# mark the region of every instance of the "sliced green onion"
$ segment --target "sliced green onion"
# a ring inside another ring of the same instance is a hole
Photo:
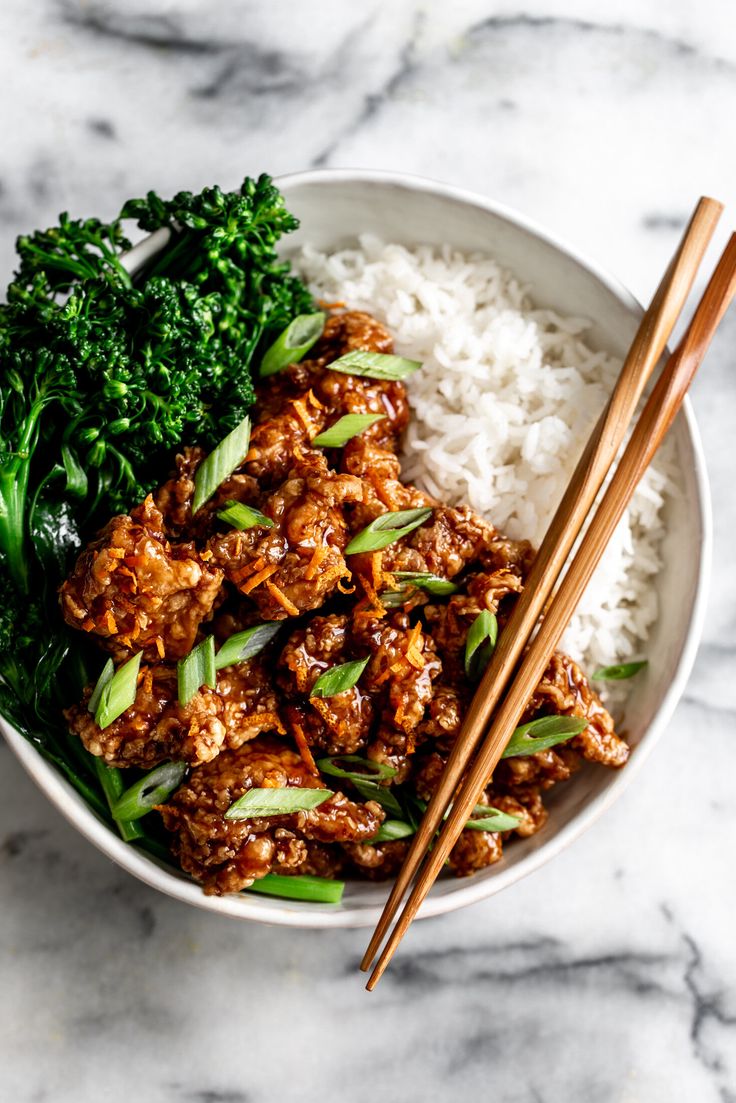
[[[368,655],[365,659],[348,662],[334,666],[321,674],[316,681],[310,693],[310,697],[330,697],[346,691],[351,688],[357,683],[370,659]]]
[[[393,841],[409,837],[415,833],[415,829],[408,823],[398,820],[386,820],[380,827],[376,835],[368,841],[372,844],[387,841]]]
[[[380,515],[350,541],[345,550],[345,554],[354,554],[379,550],[389,545],[411,532],[425,522],[432,514],[432,508],[421,508],[419,509],[393,511]]]
[[[496,616],[487,610],[483,610],[474,620],[468,632],[466,641],[464,661],[465,673],[470,680],[475,681],[479,679],[483,673],[496,644],[498,632],[498,624]]]
[[[312,439],[311,444],[323,447],[340,447],[372,425],[379,421],[384,420],[386,415],[380,414],[349,414],[343,416],[329,428]]]
[[[323,773],[340,778],[345,778],[350,780],[371,781],[393,777],[399,772],[394,768],[356,755],[338,755],[319,759],[316,764],[319,770]],[[346,763],[356,767],[356,769],[344,768]]]
[[[259,654],[276,635],[282,626],[283,622],[264,622],[232,635],[225,641],[215,657],[215,669],[219,670],[230,665],[246,661]]]
[[[195,486],[192,507],[193,515],[212,497],[224,480],[228,478],[243,461],[248,452],[250,437],[250,419],[247,415],[209,454],[197,469],[194,480]]]
[[[155,768],[123,792],[111,808],[111,812],[115,821],[136,821],[148,813],[156,806],[164,802],[168,796],[180,786],[186,774],[188,767],[184,762],[169,762]]]
[[[119,769],[107,765],[102,758],[93,755],[94,759],[94,769],[114,819],[116,818],[112,810],[125,789],[122,775]],[[126,819],[116,820],[116,825],[123,840],[127,842],[142,838],[144,833],[138,824]]]
[[[523,724],[516,728],[501,757],[507,758],[528,755],[548,749],[581,733],[588,725],[587,719],[569,716],[546,716]]]
[[[177,668],[178,690],[178,701],[183,706],[188,705],[203,684],[213,689],[216,685],[216,671],[214,641],[214,637],[208,636],[203,640],[186,656],[178,661]]]
[[[88,704],[88,710],[91,714],[95,714],[99,705],[103,691],[112,679],[115,672],[114,661],[110,657],[105,664],[91,695]]]
[[[113,677],[105,683],[99,697],[95,714],[95,722],[102,729],[107,727],[135,702],[137,689],[137,680],[143,652],[139,652],[116,671]]]
[[[490,806],[477,805],[464,828],[481,831],[500,832],[511,830],[517,827],[521,821],[517,817]]]
[[[260,374],[263,377],[272,375],[301,360],[316,342],[323,332],[326,315],[322,312],[298,315],[282,332],[265,353],[261,361]]]
[[[414,588],[422,589],[434,596],[446,596],[457,592],[459,588],[455,583],[428,572],[392,571],[391,573],[401,584],[398,590],[386,591],[380,594],[380,601],[386,608],[394,608],[404,603]]]
[[[341,901],[345,886],[343,881],[326,879],[310,875],[301,875],[287,876],[270,873],[254,882],[246,891],[290,899],[306,901],[314,903],[337,904]]]
[[[393,816],[401,817],[405,814],[399,802],[391,790],[373,781],[361,780],[356,776],[351,779],[351,783],[365,801],[374,801],[378,803]]]
[[[270,528],[274,526],[274,521],[255,508],[233,500],[228,500],[225,504],[225,508],[217,512],[218,519],[241,531],[257,526]]]
[[[282,788],[253,788],[248,790],[228,808],[225,814],[226,820],[240,820],[286,814],[309,810],[318,806],[333,795],[332,790],[312,788],[284,787]]]
[[[422,366],[421,362],[398,356],[360,350],[353,350],[328,365],[328,369],[354,375],[383,380],[400,380],[408,377]]]
[[[632,677],[641,670],[648,666],[648,660],[644,660],[623,664],[618,664],[601,668],[594,673],[591,680],[624,680]]]

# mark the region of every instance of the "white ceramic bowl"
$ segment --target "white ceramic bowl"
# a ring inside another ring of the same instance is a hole
[[[355,170],[323,170],[292,175],[278,180],[290,209],[301,219],[301,230],[286,243],[290,251],[307,241],[322,249],[352,245],[358,232],[369,232],[403,244],[446,243],[463,250],[486,250],[530,286],[536,303],[592,320],[589,341],[619,357],[625,355],[642,309],[625,288],[586,259],[521,216],[482,197],[448,186],[400,174]],[[710,561],[710,512],[708,486],[699,438],[691,410],[687,404],[674,425],[680,495],[668,505],[664,568],[658,577],[660,613],[649,649],[658,658],[633,690],[626,717],[633,753],[623,771],[587,767],[569,784],[556,787],[548,799],[550,818],[544,830],[530,839],[514,841],[500,863],[468,879],[449,878],[436,884],[422,909],[421,916],[438,915],[488,897],[541,866],[584,831],[623,791],[663,732],[688,679],[701,631]],[[348,884],[341,906],[321,906],[247,894],[218,898],[205,896],[197,885],[122,841],[91,811],[65,780],[12,728],[0,721],[10,746],[33,779],[64,816],[104,854],[150,886],[189,904],[236,918],[303,927],[352,927],[375,925],[387,888],[356,882]],[[134,250],[136,262],[155,249],[162,239],[153,236]]]

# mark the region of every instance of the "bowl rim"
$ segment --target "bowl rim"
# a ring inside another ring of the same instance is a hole
[[[693,457],[693,471],[699,516],[699,555],[690,626],[670,684],[626,769],[617,773],[605,790],[593,798],[563,827],[521,861],[497,873],[493,878],[460,880],[450,893],[427,897],[418,915],[421,919],[448,913],[494,895],[540,868],[585,832],[617,799],[634,778],[666,728],[692,671],[704,624],[712,558],[712,512],[711,497],[701,438],[690,401],[686,396],[682,411]],[[290,902],[285,906],[275,897],[206,896],[197,884],[174,872],[116,836],[80,798],[72,787],[12,725],[0,717],[0,727],[11,750],[41,791],[72,826],[108,858],[146,884],[170,897],[219,915],[277,925],[317,929],[374,927],[382,910],[380,903],[366,908],[338,906],[316,910],[313,905]],[[280,190],[307,184],[374,183],[413,192],[425,192],[466,205],[495,216],[532,235],[575,262],[617,298],[622,305],[637,318],[643,313],[641,304],[622,283],[564,239],[550,232],[512,207],[466,189],[410,173],[362,168],[323,168],[290,173],[274,179]],[[162,242],[161,231],[140,241],[129,253],[129,263],[139,262]]]

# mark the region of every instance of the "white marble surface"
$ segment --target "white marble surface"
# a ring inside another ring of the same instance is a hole
[[[704,433],[716,505],[716,576],[698,665],[668,734],[616,809],[566,854],[513,890],[468,911],[416,927],[377,993],[366,997],[355,970],[365,934],[300,932],[237,925],[165,900],[112,867],[61,820],[4,749],[0,750],[0,955],[0,1098],[3,1102],[222,1103],[400,1100],[404,1103],[488,1097],[507,1103],[733,1103],[736,1098],[736,984],[732,930],[736,908],[734,775],[736,612],[733,428],[736,411],[736,318],[732,313],[695,388],[694,402]],[[584,0],[539,0],[524,7],[481,0],[440,2],[168,0],[3,0],[0,10],[2,160],[0,164],[0,269],[8,271],[15,233],[52,219],[59,209],[111,215],[123,198],[152,187],[167,191],[321,164],[393,167],[444,178],[507,201],[562,233],[644,296],[650,291],[697,194],[706,190],[729,202],[728,224],[736,214],[736,15],[731,0],[620,0],[613,9]]]

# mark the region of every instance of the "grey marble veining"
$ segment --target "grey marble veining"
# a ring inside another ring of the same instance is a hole
[[[10,1103],[143,1100],[147,1103],[255,1103],[378,1098],[413,1103],[492,1096],[504,1103],[733,1103],[736,1099],[736,974],[732,930],[736,908],[734,771],[736,623],[734,424],[736,413],[736,318],[731,313],[693,390],[713,485],[716,531],[714,586],[697,666],[668,734],[616,808],[568,852],[502,896],[460,913],[416,926],[376,994],[367,998],[356,973],[364,932],[300,932],[234,924],[166,900],[114,868],[66,825],[34,788],[4,747],[0,751],[0,1101]],[[0,268],[9,270],[15,233],[52,219],[59,209],[109,215],[128,194],[236,181],[246,172],[291,170],[321,164],[400,168],[460,183],[511,203],[573,241],[643,296],[649,293],[698,193],[711,191],[736,209],[736,18],[729,0],[623,1],[608,13],[586,0],[538,0],[520,8],[482,0],[436,3],[325,0],[267,4],[237,0],[5,0],[0,9],[3,156],[0,165]]]

